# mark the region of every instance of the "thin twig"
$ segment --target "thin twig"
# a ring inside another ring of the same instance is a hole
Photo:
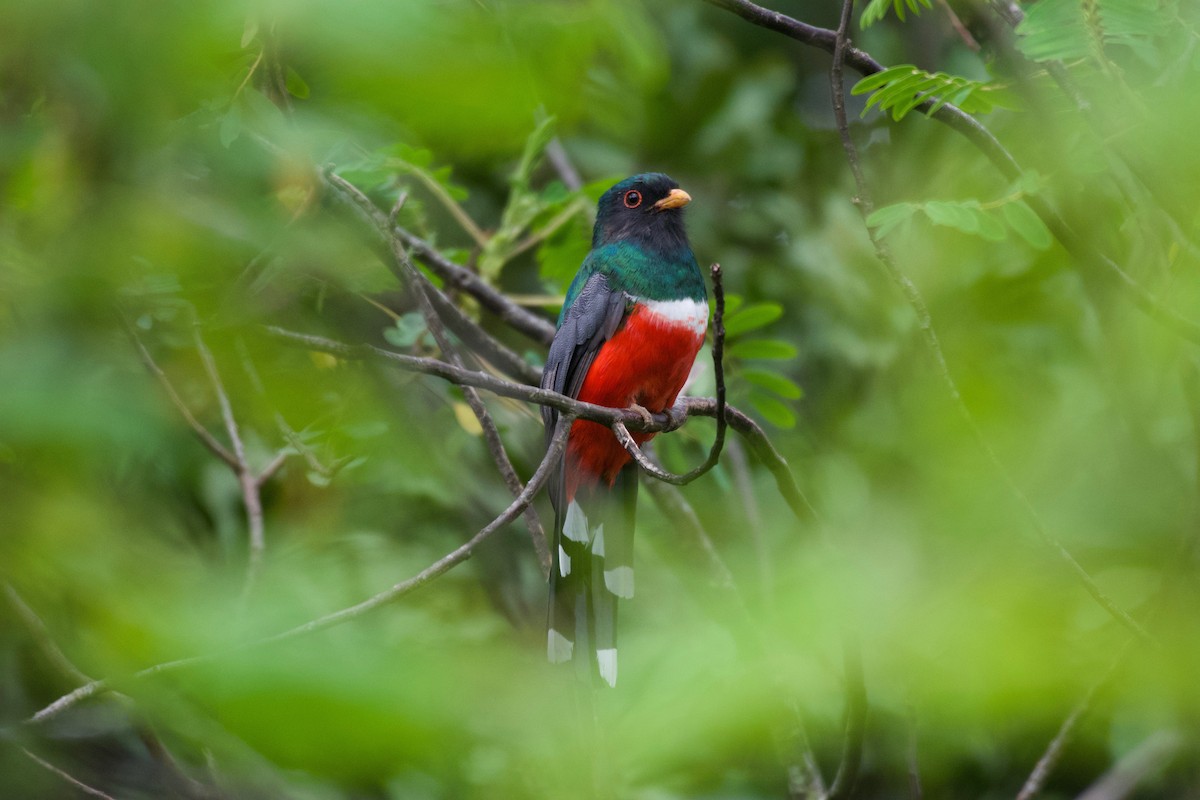
[[[749,659],[756,663],[765,663],[765,649],[759,616],[752,612],[738,587],[733,574],[722,558],[695,511],[677,487],[661,480],[647,479],[645,486],[663,514],[674,522],[677,530],[684,534],[684,540],[693,542],[692,549],[700,553],[707,565],[710,577],[703,594],[706,599],[714,588],[720,591],[720,598],[712,607],[737,611],[735,619],[727,619],[721,615],[735,641],[747,650]],[[803,788],[794,795],[801,797],[823,797],[825,793],[824,782],[815,757],[804,734],[804,725],[798,704],[786,701],[785,705],[792,716],[793,729],[787,735],[790,745],[787,755],[789,783]],[[772,672],[779,696],[787,697],[791,695],[790,681]]]
[[[193,329],[195,345],[217,398],[228,436],[231,441],[236,462],[233,468],[240,486],[247,519],[248,531],[248,566],[242,592],[243,599],[248,598],[261,569],[265,544],[263,516],[260,488],[262,481],[256,476],[247,459],[246,452],[228,395],[224,388],[216,363],[201,334],[199,324],[195,323]]]
[[[134,329],[122,316],[121,321],[139,353],[144,365],[159,382],[176,408],[200,441],[216,456],[233,469],[238,468],[238,462],[234,455],[217,440],[195,417],[179,395],[163,370],[159,367]]]
[[[980,44],[969,31],[960,18],[946,0],[937,0],[938,4],[946,14],[951,26],[959,37],[968,48],[977,54],[981,49]]]
[[[1040,793],[1046,782],[1059,760],[1080,720],[1090,711],[1097,695],[1112,680],[1123,661],[1133,649],[1134,640],[1129,640],[1114,660],[1096,682],[1092,684],[1084,695],[1060,725],[1059,729],[1039,759],[1017,795],[1017,800],[1031,800]]]
[[[211,663],[231,655],[315,632],[352,620],[418,589],[471,557],[481,543],[517,518],[543,487],[562,454],[571,425],[576,417],[564,410],[542,461],[520,495],[502,512],[467,541],[415,575],[390,587],[363,601],[270,636],[238,645],[221,652],[205,654],[156,664],[133,673],[132,678],[139,679]],[[27,722],[34,724],[48,720],[86,699],[109,690],[109,680],[101,679],[88,682],[36,712]]]
[[[583,183],[578,172],[571,161],[559,138],[555,135],[546,146],[546,156],[565,186],[573,192],[582,189]]]
[[[54,640],[43,620],[24,600],[10,583],[5,582],[4,590],[10,604],[19,615],[49,663],[65,677],[74,683],[87,683],[92,679],[81,671],[65,654]]]
[[[409,355],[368,344],[350,344],[316,335],[300,333],[274,326],[267,326],[264,330],[268,335],[290,344],[333,355],[346,360],[370,359],[399,369],[439,377],[451,383],[484,389],[500,396],[548,406],[557,410],[571,413],[580,418],[601,422],[610,425],[616,421],[622,421],[632,430],[658,432],[672,428],[672,418],[666,414],[653,414],[649,423],[642,415],[631,409],[616,409],[584,402],[538,387],[509,381],[490,373],[462,368],[437,359]],[[715,416],[710,412],[704,416]]]
[[[443,356],[454,366],[463,367],[463,361],[450,341],[441,318],[430,299],[439,292],[411,262],[400,240],[395,234],[395,227],[390,225],[386,232],[392,236],[391,243],[392,258],[388,264],[398,279],[415,294],[421,313]],[[524,489],[507,453],[494,420],[475,388],[463,386],[463,396],[480,425],[487,449],[511,494],[518,498]],[[548,576],[552,564],[548,537],[532,504],[527,505],[523,512],[532,543],[544,576]],[[396,208],[388,219],[395,219]]]
[[[1089,239],[1076,233],[1047,201],[1039,196],[1031,195],[1025,200],[1072,257],[1112,280],[1142,312],[1178,336],[1194,343],[1200,343],[1200,323],[1189,319],[1164,304],[1113,260],[1096,249]],[[962,135],[986,156],[1007,181],[1015,181],[1025,173],[1012,155],[986,127],[951,103],[946,103],[936,110],[932,110],[937,98],[929,98],[914,110],[929,112],[932,117]],[[835,31],[803,23],[779,12],[772,11],[747,0],[705,0],[711,4],[732,12],[752,23],[777,32],[803,43],[833,53],[838,44]],[[865,76],[882,71],[883,65],[865,52],[851,46],[845,46],[840,61]]]
[[[1152,772],[1170,761],[1182,747],[1183,737],[1175,731],[1163,730],[1152,734],[1120,760],[1087,790],[1078,796],[1077,800],[1122,800],[1130,795],[1141,781]]]
[[[450,286],[467,292],[483,306],[515,330],[543,344],[548,344],[554,336],[555,326],[547,320],[514,303],[500,291],[488,284],[477,274],[449,260],[431,245],[398,225],[395,232],[416,257]],[[340,176],[328,169],[317,172],[319,179],[332,190],[337,197],[374,224],[378,209],[357,188]],[[379,231],[380,243],[389,246],[391,236]],[[274,146],[264,142],[269,148]]]
[[[116,800],[110,795],[84,783],[58,767],[41,758],[26,748],[21,748],[25,755],[33,761],[49,771],[57,775],[78,789],[86,794],[106,800]]]
[[[523,358],[489,334],[477,323],[466,315],[442,292],[435,287],[417,270],[427,298],[434,306],[443,322],[468,344],[477,357],[490,362],[503,371],[530,383],[538,382],[537,370]],[[387,216],[358,188],[333,173],[321,173],[322,178],[340,199],[354,210],[356,216],[374,235],[379,245],[380,255],[386,265],[395,272],[398,266],[395,261],[396,241],[398,236],[415,251],[419,249],[406,238],[406,232],[395,223],[398,213],[407,197],[403,192]],[[433,250],[437,258],[436,263],[452,271],[456,270],[470,279],[477,282],[481,292],[486,289],[496,294],[499,301],[507,304],[507,309],[515,306],[511,300],[482,283],[476,274],[449,261]],[[448,285],[453,285],[453,280],[443,275]],[[537,317],[529,314],[529,321],[537,321]],[[406,285],[414,282],[401,278]]]
[[[254,478],[256,484],[260,487],[276,474],[291,454],[287,449],[280,449],[272,459]]]
[[[1090,596],[1116,620],[1148,643],[1153,641],[1146,629],[1102,591],[1088,572],[1046,527],[1036,509],[990,445],[962,397],[956,381],[950,371],[927,305],[918,288],[897,265],[889,250],[865,221],[874,207],[871,192],[862,170],[857,149],[850,134],[846,113],[842,71],[841,47],[835,47],[835,56],[831,70],[831,86],[837,127],[856,183],[857,193],[855,203],[862,217],[877,257],[895,286],[900,290],[914,311],[928,350],[950,397],[976,443],[1019,506],[1040,540],[1067,565]],[[844,39],[846,8],[853,0],[845,0],[842,24],[835,36],[835,45]]]
[[[906,762],[910,800],[923,800],[923,789],[920,771],[918,753],[918,729],[915,709],[911,705],[908,709],[908,741],[906,749]]]
[[[336,470],[328,468],[320,462],[310,448],[303,443],[297,433],[277,409],[273,413],[278,430],[293,450],[304,458],[310,469],[323,476],[332,476]],[[239,338],[237,344],[243,367],[252,386],[260,397],[267,399],[267,391],[245,345],[244,341]],[[279,450],[274,459],[259,474],[257,479],[260,486],[272,477],[286,460],[288,452],[286,448]]]

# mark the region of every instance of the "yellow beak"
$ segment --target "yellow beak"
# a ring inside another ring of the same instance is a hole
[[[681,189],[675,188],[670,191],[668,195],[655,203],[654,208],[658,210],[662,210],[678,208],[685,206],[691,201],[690,195]]]

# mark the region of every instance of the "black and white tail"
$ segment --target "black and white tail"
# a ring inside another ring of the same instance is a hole
[[[633,543],[638,474],[636,463],[621,469],[612,488],[603,485],[581,486],[569,503],[561,493],[556,504],[555,539],[550,585],[548,632],[548,656],[551,662],[575,661],[581,673],[597,677],[609,686],[615,686],[618,672],[617,645],[618,600],[631,598],[634,594]]]

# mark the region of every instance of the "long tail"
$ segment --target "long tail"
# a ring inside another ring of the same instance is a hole
[[[634,594],[633,543],[637,489],[637,466],[631,463],[620,472],[611,488],[601,485],[580,488],[568,503],[563,495],[556,509],[556,543],[551,574],[548,628],[548,656],[551,662],[564,662],[573,659],[580,674],[597,677],[609,686],[615,686],[617,678],[617,620],[619,599],[630,599]]]

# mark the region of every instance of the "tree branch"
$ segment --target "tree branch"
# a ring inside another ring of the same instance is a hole
[[[1174,731],[1164,730],[1151,735],[1121,759],[1087,790],[1078,796],[1077,800],[1121,800],[1131,794],[1137,786],[1147,775],[1173,758],[1183,745],[1183,737]]]
[[[430,270],[439,276],[449,285],[467,292],[483,306],[515,330],[540,343],[548,344],[554,336],[555,326],[547,320],[514,303],[501,292],[488,284],[478,275],[446,258],[431,245],[397,225],[393,231]],[[374,224],[378,209],[350,183],[329,169],[318,171],[318,176],[338,197]],[[381,242],[387,244],[390,238],[381,231],[379,235]]]
[[[122,314],[119,318],[139,353],[144,365],[159,382],[176,408],[197,437],[206,448],[233,470],[238,468],[238,462],[234,455],[218,441],[212,435],[195,417],[179,395],[165,373],[157,364],[135,331]]]
[[[389,265],[400,281],[414,292],[427,327],[445,358],[453,365],[462,368],[463,362],[451,343],[441,319],[430,298],[440,293],[410,261],[392,226],[387,231],[392,234],[391,242],[392,260]],[[464,397],[480,425],[487,449],[511,494],[519,498],[524,488],[513,467],[494,421],[475,388],[462,386]],[[548,537],[532,504],[527,504],[523,512],[532,543],[544,576],[548,576],[551,565]],[[389,215],[389,221],[396,216],[398,207]]]
[[[1074,259],[1111,278],[1140,310],[1178,336],[1194,343],[1200,343],[1200,323],[1188,319],[1162,303],[1118,264],[1095,248],[1087,239],[1076,234],[1051,205],[1041,197],[1031,195],[1025,200]],[[837,32],[804,23],[746,0],[705,0],[713,5],[732,12],[750,22],[833,54],[837,47]],[[986,156],[1007,180],[1015,181],[1023,175],[1023,170],[1012,155],[986,127],[951,103],[946,103],[930,115],[962,135]],[[864,76],[882,71],[883,65],[862,50],[846,45],[837,61],[848,65]],[[936,99],[928,99],[915,108],[929,113]]]
[[[273,635],[238,645],[221,652],[200,655],[157,664],[132,673],[132,678],[141,679],[164,673],[211,663],[232,655],[319,631],[357,618],[420,588],[469,558],[480,544],[519,516],[544,485],[563,452],[574,416],[564,409],[547,451],[535,472],[519,496],[502,512],[467,541],[417,574],[354,605],[331,613]],[[101,679],[88,682],[36,712],[27,722],[32,725],[48,720],[88,698],[109,691],[109,680]]]
[[[242,593],[243,598],[248,598],[261,568],[265,543],[263,516],[260,488],[261,482],[250,467],[234,414],[214,359],[203,340],[198,323],[194,323],[193,331],[195,345],[217,398],[227,433],[231,441],[236,464],[232,467],[240,486],[247,518],[249,553],[247,571]]]
[[[1114,661],[1088,690],[1063,721],[1058,731],[1039,759],[1017,795],[1017,800],[1032,800],[1041,790],[1061,757],[1078,723],[1090,710],[1098,693],[1112,680],[1120,665],[1132,650],[1135,640],[1129,640],[1121,650]]]
[[[21,748],[22,752],[34,762],[63,779],[80,791],[90,796],[101,798],[105,800],[116,800],[112,796],[85,783],[84,783],[58,767],[41,758],[28,749]]]
[[[846,113],[841,68],[843,60],[837,47],[831,70],[831,85],[837,128],[856,183],[857,193],[855,201],[878,259],[893,283],[905,297],[916,315],[924,340],[945,388],[976,443],[1014,498],[1040,540],[1068,566],[1090,596],[1116,620],[1145,642],[1154,641],[1146,630],[1102,591],[1087,571],[1047,528],[1032,503],[1001,461],[979,427],[962,397],[956,382],[950,371],[928,308],[918,288],[897,265],[889,250],[865,221],[874,207],[870,188],[863,174],[856,146],[850,134]],[[841,27],[834,40],[844,39],[846,19],[852,0],[845,0]]]

